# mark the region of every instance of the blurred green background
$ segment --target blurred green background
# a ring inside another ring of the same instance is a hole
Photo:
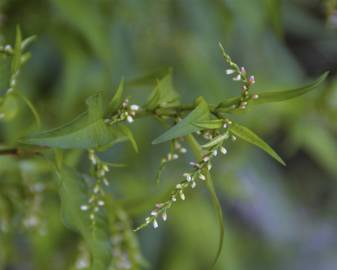
[[[214,103],[239,93],[238,85],[225,75],[223,59],[217,44],[220,40],[234,60],[256,76],[254,91],[266,90],[270,91],[295,86],[315,78],[326,70],[331,70],[329,81],[317,91],[293,101],[251,108],[236,117],[268,141],[286,161],[288,167],[282,167],[259,150],[241,141],[231,145],[227,156],[218,160],[214,170],[215,185],[223,207],[225,222],[225,237],[223,250],[216,269],[241,270],[293,269],[300,270],[337,270],[337,82],[335,78],[337,67],[337,1],[301,0],[62,0],[0,0],[0,44],[13,43],[16,25],[20,25],[24,36],[36,34],[38,38],[30,48],[33,56],[29,63],[23,68],[19,82],[20,89],[35,105],[42,118],[43,128],[51,128],[68,121],[85,108],[85,100],[90,94],[103,90],[111,94],[123,76],[127,82],[128,94],[140,103],[153,87],[153,83],[137,83],[135,79],[154,72],[159,76],[165,69],[172,68],[175,86],[187,103],[199,95]],[[47,164],[38,158],[18,161],[10,157],[0,157],[0,269],[81,269],[76,260],[82,251],[79,236],[67,229],[62,222],[56,182]],[[217,220],[206,190],[200,186],[185,202],[180,202],[170,211],[168,221],[156,230],[149,228],[137,233],[141,252],[146,262],[143,268],[166,270],[208,269],[215,254],[218,242]],[[132,228],[141,222],[161,193],[173,187],[191,159],[191,155],[170,164],[163,174],[161,184],[157,185],[154,181],[161,157],[167,153],[169,146],[151,146],[151,140],[164,131],[152,120],[144,119],[134,122],[132,127],[140,147],[140,153],[136,155],[128,145],[116,146],[102,156],[107,160],[129,164],[128,169],[118,168],[111,172],[112,192],[116,198],[126,202],[126,210],[134,222]],[[34,120],[23,105],[15,121],[0,124],[0,145],[11,145]],[[1,64],[0,79],[0,94],[4,93],[8,83],[8,74]],[[68,157],[75,166],[85,168],[77,152]],[[133,269],[123,264],[119,269]]]

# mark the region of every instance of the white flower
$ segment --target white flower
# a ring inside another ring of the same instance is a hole
[[[181,189],[179,193],[181,200],[185,200],[185,195]]]
[[[163,222],[164,221],[168,220],[167,219],[167,214],[165,210],[162,215]]]
[[[204,162],[208,162],[210,159],[210,157],[209,156],[205,156],[203,159]]]
[[[196,182],[194,181],[192,181],[191,187],[194,188],[196,187]]]
[[[158,228],[158,223],[156,219],[154,219],[153,222],[153,227],[154,229]]]
[[[179,158],[179,155],[177,154],[173,154],[173,159],[175,160]]]
[[[132,123],[134,120],[132,116],[128,115],[127,117],[127,121],[130,123]]]
[[[173,195],[171,198],[172,202],[176,202],[176,197]]]
[[[259,98],[259,95],[257,94],[253,94],[252,99],[255,100]]]
[[[103,182],[106,186],[109,186],[109,183],[107,179],[105,178],[104,177]]]
[[[98,194],[97,193],[99,192],[100,188],[97,184],[94,188],[94,193]]]
[[[103,202],[105,201],[99,200],[98,203],[99,206],[104,206],[105,203]]]
[[[185,148],[181,148],[180,151],[183,155],[184,154],[187,152],[187,149]]]
[[[203,180],[204,182],[206,179],[205,175],[204,175],[200,173],[199,175],[199,179]]]
[[[207,169],[210,171],[212,169],[212,165],[210,163],[207,165]]]
[[[236,76],[232,79],[235,81],[240,81],[241,79],[241,75],[240,74]]]
[[[221,147],[220,150],[222,154],[226,155],[227,153],[227,149],[225,147]]]
[[[255,77],[253,75],[249,77],[249,83],[251,84],[255,84],[256,80],[255,82]]]
[[[177,189],[181,189],[182,187],[182,185],[181,184],[177,184],[176,187]]]
[[[186,179],[189,183],[192,179],[191,175],[187,173],[184,173],[183,175]]]
[[[212,151],[213,156],[217,156],[218,152],[216,149]]]
[[[226,123],[224,123],[223,128],[227,129],[228,128],[228,124]]]
[[[81,205],[80,208],[82,211],[86,211],[90,208],[86,205]]]
[[[226,75],[230,75],[236,72],[234,71],[236,70],[230,69],[228,69],[224,72],[226,72]]]
[[[134,104],[130,106],[130,109],[134,111],[140,110],[139,109],[139,105]]]

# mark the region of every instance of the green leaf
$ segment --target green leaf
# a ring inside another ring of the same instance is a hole
[[[82,113],[71,122],[61,127],[39,133],[22,139],[20,143],[52,147],[56,147],[66,149],[73,149],[77,148],[80,149],[99,148],[126,140],[125,134],[123,132],[118,126],[109,126],[104,123],[103,117],[104,111],[102,97],[101,93],[91,97],[87,101],[88,111]]]
[[[287,100],[298,97],[307,93],[313,90],[319,86],[327,77],[329,73],[330,72],[325,72],[325,73],[318,78],[318,79],[311,83],[307,85],[297,88],[286,90],[280,91],[266,92],[262,92],[258,93],[259,98],[254,100],[250,100],[249,103],[251,105],[257,104],[261,104],[275,102],[279,102]],[[233,97],[227,99],[222,102],[221,102],[219,107],[225,108],[234,105],[238,104],[240,101],[241,97]]]
[[[138,77],[134,79],[126,81],[127,88],[128,87],[138,87],[142,86],[155,85],[158,79],[164,77],[168,72],[168,68],[161,68],[149,73],[148,73],[140,77]]]
[[[34,36],[30,36],[30,37],[24,39],[21,44],[21,51],[24,51],[34,40],[35,42],[36,37],[35,34]]]
[[[138,146],[136,141],[131,130],[126,126],[124,125],[118,125],[118,126],[121,131],[128,139],[131,143],[131,144],[135,151],[136,152],[138,153],[139,149],[138,151]]]
[[[121,105],[123,101],[124,84],[124,80],[121,80],[115,94],[110,102],[108,106],[108,111],[109,113],[113,113],[117,111]]]
[[[267,153],[280,163],[285,166],[286,165],[285,163],[279,155],[265,142],[257,135],[252,131],[246,127],[240,125],[236,123],[232,123],[230,126],[230,130],[233,134],[249,143],[250,143],[257,146]]]
[[[179,95],[177,93],[174,89],[172,79],[172,71],[170,71],[166,76],[157,82],[157,85],[151,94],[147,102],[144,106],[149,110],[152,110],[159,106],[162,107],[172,106],[177,105],[179,104],[178,99],[179,99]]]
[[[224,236],[224,221],[222,207],[219,199],[216,192],[212,178],[209,171],[204,169],[204,173],[206,177],[206,186],[210,194],[213,206],[216,211],[219,227],[219,243],[217,251],[211,267],[211,269],[213,269],[217,262],[221,254],[222,248],[223,248]],[[197,160],[201,160],[203,156],[202,148],[192,134],[187,137],[187,140]]]
[[[177,124],[168,130],[163,134],[152,142],[153,144],[157,144],[165,142],[173,139],[179,137],[185,136],[197,131],[201,129],[193,124],[193,123],[209,119],[210,115],[209,114],[209,110],[207,102],[202,98],[198,98],[198,106],[191,112],[182,120]]]
[[[224,123],[224,121],[220,119],[214,119],[216,120],[211,120],[201,121],[193,122],[193,126],[194,125],[199,128],[204,129],[218,129],[222,127]]]
[[[112,257],[112,248],[110,240],[110,234],[106,213],[102,208],[96,215],[96,223],[94,228],[89,217],[90,213],[85,211],[80,210],[81,205],[86,204],[88,200],[87,193],[87,188],[84,179],[76,172],[73,169],[63,166],[63,169],[59,173],[60,178],[59,193],[61,198],[62,212],[66,226],[80,234],[83,238],[92,256],[92,270],[105,270],[107,269]]]
[[[276,102],[284,101],[290,99],[303,95],[313,90],[319,86],[322,82],[324,82],[327,77],[329,73],[330,72],[326,72],[322,75],[318,78],[318,79],[311,83],[307,85],[297,88],[288,90],[272,92],[266,92],[258,93],[259,97],[258,99],[254,100],[252,100],[252,104],[256,103],[257,104]]]
[[[18,71],[21,65],[21,46],[22,38],[21,31],[19,27],[20,26],[17,26],[16,31],[16,38],[14,52],[12,62],[12,74],[13,74],[17,71]]]

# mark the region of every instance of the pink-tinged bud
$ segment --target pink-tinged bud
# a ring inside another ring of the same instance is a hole
[[[250,76],[248,81],[250,85],[251,85],[255,84],[256,80],[255,82],[255,78],[252,74],[252,76]]]

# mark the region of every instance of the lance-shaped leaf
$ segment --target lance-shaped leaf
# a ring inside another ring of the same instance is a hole
[[[233,134],[249,143],[250,143],[257,146],[267,153],[280,163],[285,166],[286,165],[285,163],[279,155],[265,142],[257,135],[251,130],[246,127],[243,126],[236,123],[232,123],[230,126],[230,130]]]
[[[119,85],[114,96],[113,97],[108,106],[108,111],[109,113],[113,113],[116,112],[121,105],[123,101],[124,84],[124,80],[122,80]]]
[[[100,94],[90,97],[87,101],[88,110],[80,114],[79,116],[69,123],[58,128],[36,134],[21,140],[22,143],[42,146],[63,148],[66,149],[73,149],[77,148],[81,149],[96,148],[102,147],[126,140],[127,138],[122,130],[117,126],[109,126],[105,124],[103,119],[104,113],[104,109],[102,95]]]
[[[318,79],[311,83],[307,85],[300,87],[292,89],[280,91],[260,92],[258,94],[258,99],[254,99],[250,101],[249,100],[249,104],[261,104],[275,102],[279,102],[287,100],[298,97],[307,93],[313,90],[319,86],[327,77],[329,73],[327,72],[326,72],[322,75],[318,78]],[[220,107],[226,108],[232,105],[238,104],[240,100],[240,97],[235,97],[224,100],[221,104]]]
[[[83,238],[91,254],[92,260],[92,267],[89,269],[98,270],[103,270],[107,269],[112,257],[112,248],[110,240],[110,235],[108,222],[105,210],[103,209],[96,213],[95,226],[93,227],[90,218],[89,219],[90,213],[87,211],[81,211],[81,205],[85,204],[88,200],[87,193],[87,188],[84,179],[76,172],[72,169],[63,166],[63,168],[59,173],[60,180],[59,193],[61,200],[62,212],[65,224],[69,228],[79,233]]]
[[[212,119],[214,120],[199,121],[192,123],[197,127],[203,129],[218,129],[222,127],[224,123],[224,121],[220,119]]]
[[[201,129],[201,128],[193,124],[199,121],[208,120],[210,116],[207,102],[202,98],[200,97],[197,101],[198,106],[191,112],[182,120],[159,137],[155,139],[152,143],[155,144],[162,143],[173,139],[179,137],[185,136],[197,131]]]
[[[144,106],[145,107],[149,110],[152,110],[159,106],[163,107],[177,105],[179,96],[175,90],[174,89],[172,81],[172,72],[170,71],[166,76],[157,82],[157,85],[151,94],[147,102]]]

